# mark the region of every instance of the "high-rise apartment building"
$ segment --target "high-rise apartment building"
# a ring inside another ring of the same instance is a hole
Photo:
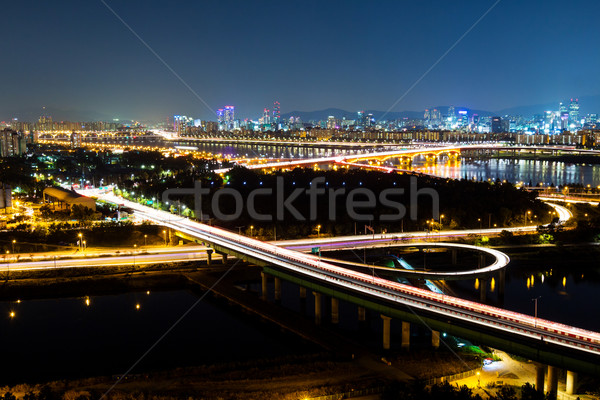
[[[26,153],[26,137],[22,133],[7,129],[2,130],[4,131],[0,131],[0,157],[5,157],[18,156]]]
[[[193,125],[193,119],[189,117],[180,115],[175,115],[173,118],[173,128],[176,137],[181,137],[186,135],[187,129],[188,127]]]

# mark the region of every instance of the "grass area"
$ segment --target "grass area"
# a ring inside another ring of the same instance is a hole
[[[338,362],[331,354],[320,353],[299,356],[184,368],[147,374],[133,374],[122,380],[105,399],[179,399],[196,398],[219,399],[279,399],[283,400],[304,398],[380,386],[383,382],[372,373],[361,368],[357,362]],[[57,381],[42,385],[20,385],[0,388],[0,393],[11,392],[19,397],[29,393],[51,392],[65,399],[98,399],[118,380],[118,376],[112,377],[99,377],[69,381]]]
[[[417,379],[427,379],[456,374],[477,368],[481,366],[480,356],[475,354],[461,353],[457,355],[446,351],[440,351],[436,352],[424,351],[419,352],[415,351],[411,351],[410,353],[399,356],[392,360],[392,363],[396,365],[403,370],[408,372],[412,376]]]

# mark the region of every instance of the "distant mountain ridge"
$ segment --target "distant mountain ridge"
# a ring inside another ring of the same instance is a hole
[[[287,119],[293,116],[300,117],[303,122],[325,120],[330,116],[340,119],[345,118],[349,120],[356,120],[358,111],[353,112],[336,108],[328,108],[323,110],[309,111],[294,111],[281,114],[282,118]],[[383,116],[383,120],[396,120],[405,118],[414,119],[422,119],[424,116],[424,111],[410,111],[390,112],[386,113],[385,111],[367,109],[359,111],[364,111],[365,115],[372,114],[377,121]],[[468,110],[470,115],[475,114],[482,116],[491,116],[496,114],[490,111],[470,109],[466,107],[455,106],[456,113],[460,110]],[[440,106],[430,108],[430,110],[437,109],[445,116],[448,112],[449,106]]]
[[[520,115],[526,117],[531,117],[537,114],[542,114],[546,111],[558,111],[560,101],[550,103],[512,107],[496,111],[478,110],[460,106],[454,106],[456,113],[460,110],[467,110],[469,115],[476,114],[483,117],[508,115],[515,116]],[[353,112],[336,108],[328,108],[323,110],[307,111],[295,111],[283,113],[281,117],[287,119],[292,116],[301,118],[303,122],[325,120],[330,116],[340,119],[344,118],[352,120],[356,119],[358,110]],[[378,121],[383,115],[385,120],[395,120],[404,118],[415,119],[422,119],[424,116],[424,110],[420,111],[405,111],[384,113],[384,111],[374,110],[364,110],[365,114],[373,114],[374,118]],[[578,98],[581,116],[591,113],[595,113],[600,114],[600,95],[594,96],[583,96]],[[436,109],[440,111],[442,115],[447,115],[449,106],[437,106],[429,108],[429,110]],[[569,104],[570,99],[562,99],[563,103]]]

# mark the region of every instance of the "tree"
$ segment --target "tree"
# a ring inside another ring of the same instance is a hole
[[[502,386],[498,392],[497,391],[496,398],[499,400],[518,400],[515,389],[513,387],[509,386]]]
[[[72,219],[75,219],[82,224],[93,219],[94,211],[86,206],[76,204],[72,206],[70,215]]]
[[[521,395],[521,400],[545,400],[549,398],[548,396],[543,393],[539,392],[534,386],[529,383],[527,383],[522,386]]]

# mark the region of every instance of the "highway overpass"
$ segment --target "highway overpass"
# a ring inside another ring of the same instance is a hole
[[[103,200],[131,208],[141,218],[162,224],[196,238],[218,251],[261,266],[266,274],[296,283],[305,288],[313,289],[316,297],[326,295],[380,312],[386,318],[397,318],[403,321],[424,324],[439,335],[440,331],[504,350],[551,366],[600,376],[600,333],[569,326],[498,308],[397,283],[337,266],[305,256],[301,253],[240,235],[215,227],[209,226],[131,202],[110,194],[102,195]],[[386,323],[384,319],[384,335]]]

